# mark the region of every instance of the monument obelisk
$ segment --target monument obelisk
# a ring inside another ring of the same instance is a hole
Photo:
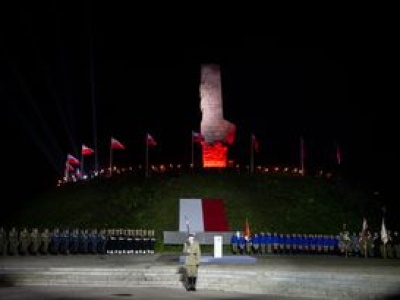
[[[201,133],[204,138],[204,142],[202,146],[203,167],[226,167],[227,163],[227,154],[228,146],[235,142],[236,126],[230,122],[224,119],[223,112],[221,74],[219,65],[213,64],[204,64],[201,68],[201,74],[200,93],[201,101],[200,106],[202,114],[201,127]]]

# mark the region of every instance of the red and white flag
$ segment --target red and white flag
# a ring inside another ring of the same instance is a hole
[[[80,161],[77,158],[70,154],[68,154],[67,157],[67,163],[71,165],[80,165]]]
[[[111,140],[111,146],[110,144],[111,149],[125,149],[125,147],[121,142],[116,139],[112,137]]]
[[[220,232],[229,231],[228,221],[225,207],[223,199],[180,199],[179,226],[179,231],[185,232],[187,231],[194,232],[215,231]]]
[[[148,146],[156,146],[157,144],[156,140],[148,133],[147,132],[146,142]]]
[[[201,143],[205,141],[205,140],[204,136],[200,133],[198,132],[192,131],[192,139],[194,143]]]
[[[83,144],[82,147],[81,153],[83,156],[90,155],[94,153],[94,150],[91,148],[90,148]]]
[[[255,135],[253,134],[252,133],[251,140],[252,146],[256,152],[259,152],[259,142]]]

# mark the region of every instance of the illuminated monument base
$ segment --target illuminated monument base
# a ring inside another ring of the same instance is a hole
[[[223,168],[227,167],[227,156],[228,146],[234,142],[236,133],[236,126],[232,123],[224,119],[223,112],[221,85],[220,67],[217,65],[209,64],[202,66],[201,73],[200,96],[201,100],[200,107],[202,112],[201,129],[201,133],[204,138],[204,142],[202,146],[202,151],[203,167],[206,168],[213,168],[211,167]]]
[[[210,145],[205,143],[204,142],[202,146],[203,160],[203,167],[208,168],[223,168],[227,167],[227,153],[228,147],[221,144],[222,143],[217,143]]]

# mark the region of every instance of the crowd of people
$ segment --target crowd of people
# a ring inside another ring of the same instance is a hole
[[[47,227],[41,230],[37,228],[24,228],[18,230],[13,226],[9,231],[0,226],[0,255],[54,255],[63,254],[63,255],[74,254],[154,254],[156,240],[154,230],[148,229],[123,229],[119,228],[109,229],[82,229],[76,228],[71,230],[56,228],[50,231]]]
[[[262,232],[247,236],[242,232],[238,231],[232,235],[230,243],[232,254],[247,255],[281,254],[294,255],[336,255],[360,257],[374,257],[395,258],[400,259],[400,237],[397,231],[387,231],[387,241],[384,242],[381,235],[376,231],[373,235],[368,231],[366,235],[361,232],[357,235],[354,231],[351,235],[347,230],[343,230],[339,235],[309,234],[290,234]]]

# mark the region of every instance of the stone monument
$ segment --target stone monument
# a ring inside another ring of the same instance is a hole
[[[201,76],[200,93],[201,101],[200,106],[202,114],[201,127],[201,133],[204,138],[204,142],[202,148],[203,167],[227,167],[227,153],[228,147],[235,141],[236,126],[230,122],[224,119],[223,112],[222,92],[221,83],[221,74],[219,65],[213,64],[204,64],[201,69]]]

